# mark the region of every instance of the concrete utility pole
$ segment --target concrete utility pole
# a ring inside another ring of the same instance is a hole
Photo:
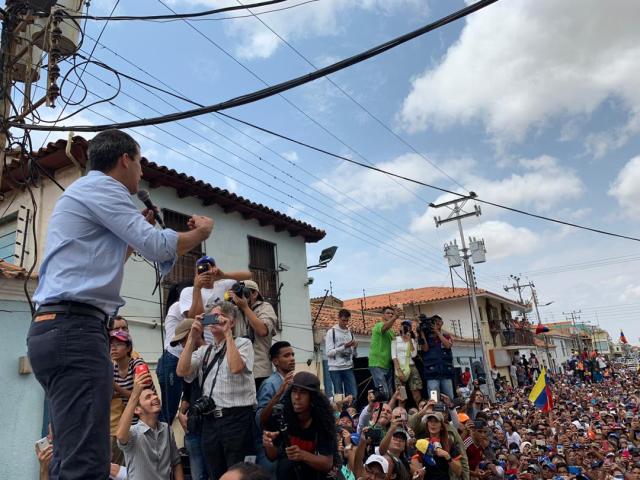
[[[580,318],[579,314],[581,313],[581,310],[577,311],[573,311],[568,313],[563,312],[562,314],[565,315],[566,320],[571,319],[575,332],[576,332],[578,349],[578,354],[581,354],[583,350],[583,346],[581,337],[580,333],[577,328],[576,320],[579,320]]]
[[[476,318],[476,323],[479,327],[479,339],[482,347],[483,365],[489,397],[492,402],[496,401],[495,389],[491,372],[491,367],[489,359],[489,343],[485,339],[486,332],[490,332],[487,322],[484,321],[477,302],[475,278],[469,259],[478,257],[478,261],[484,261],[484,243],[475,239],[471,240],[474,248],[470,249],[467,248],[461,220],[468,217],[481,215],[481,211],[479,206],[475,205],[473,212],[465,212],[463,208],[467,201],[472,200],[478,195],[471,191],[469,196],[446,202],[436,205],[430,202],[429,206],[434,209],[439,208],[446,207],[450,208],[451,212],[447,218],[434,217],[436,228],[448,222],[457,221],[461,244],[462,259],[464,266],[468,284],[468,289],[472,301],[473,309],[473,313]]]

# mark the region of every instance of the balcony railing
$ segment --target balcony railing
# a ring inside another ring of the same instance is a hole
[[[534,345],[534,335],[531,331],[523,330],[515,329],[517,330],[503,330],[501,334],[502,346],[517,346]]]

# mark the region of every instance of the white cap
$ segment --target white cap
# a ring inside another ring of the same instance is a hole
[[[373,463],[377,463],[381,466],[384,473],[388,473],[389,468],[389,464],[387,460],[384,456],[374,454],[369,456],[365,463],[365,465],[369,465]]]

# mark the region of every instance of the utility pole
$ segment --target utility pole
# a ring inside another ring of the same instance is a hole
[[[565,315],[566,320],[571,319],[573,326],[577,336],[578,353],[579,355],[583,352],[583,347],[580,333],[577,328],[576,320],[579,320],[580,318],[579,314],[581,313],[581,310],[577,311],[573,311],[568,313],[563,312],[562,314]]]
[[[537,293],[535,289],[535,285],[532,281],[526,284],[520,284],[521,277],[510,275],[514,282],[513,286],[504,286],[505,293],[511,290],[517,290],[520,302],[523,307],[523,315],[525,320],[527,320],[525,306],[521,291],[525,288],[530,288],[532,292],[532,300],[534,304],[536,316],[539,325],[541,324],[541,320],[539,312]],[[549,348],[548,336],[544,333],[543,333],[545,345],[545,351],[549,368],[553,373],[551,358]]]
[[[473,212],[465,212],[463,209],[466,203],[477,196],[473,191],[470,195],[436,205],[432,203],[428,204],[432,209],[447,207],[452,211],[447,218],[434,217],[436,228],[448,222],[457,221],[462,249],[458,250],[457,245],[453,243],[445,246],[445,257],[449,260],[449,267],[460,266],[460,258],[463,262],[468,285],[468,291],[472,300],[473,310],[472,322],[475,315],[476,323],[479,327],[479,339],[482,347],[483,365],[489,397],[492,402],[496,401],[495,391],[489,358],[489,342],[484,340],[486,333],[490,332],[486,321],[484,321],[477,302],[475,278],[469,259],[473,259],[475,263],[480,263],[485,261],[484,241],[470,238],[470,249],[467,248],[461,220],[468,217],[481,215],[481,208],[475,204]]]

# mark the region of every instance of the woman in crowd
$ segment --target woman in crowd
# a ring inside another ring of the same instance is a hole
[[[428,443],[426,439],[420,440],[416,445],[418,452],[412,459],[412,470],[417,477],[432,480],[449,480],[450,476],[459,476],[462,471],[462,466],[460,462],[460,457],[463,453],[458,451],[452,438],[450,438],[442,413],[438,412],[428,412],[425,417],[428,434]]]

